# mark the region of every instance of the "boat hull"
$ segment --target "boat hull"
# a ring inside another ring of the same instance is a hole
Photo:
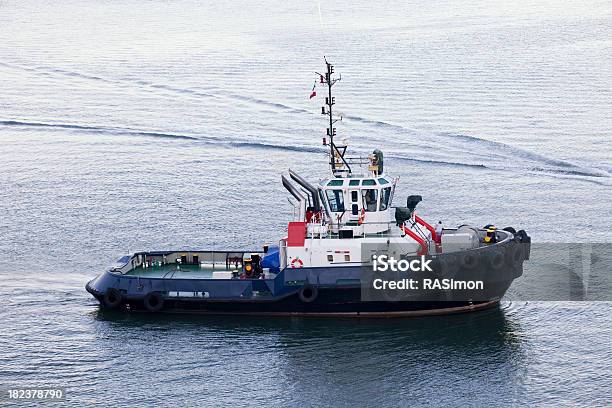
[[[360,303],[319,307],[292,307],[284,302],[274,305],[254,304],[246,304],[210,302],[196,304],[182,301],[178,302],[172,302],[164,309],[164,313],[177,313],[211,315],[230,315],[296,317],[412,317],[438,315],[465,313],[487,309],[495,306],[499,303],[498,299],[486,302],[446,302],[442,303],[428,302],[411,302],[407,304],[400,302],[385,304],[378,304],[374,307]],[[142,304],[134,304],[129,306],[134,312],[149,312]]]
[[[359,317],[410,317],[474,312],[495,306],[503,296],[512,281],[499,283],[492,296],[485,300],[455,300],[363,301],[362,287],[317,287],[316,299],[306,302],[300,297],[300,291],[298,287],[291,292],[280,297],[237,299],[233,298],[221,299],[208,299],[197,297],[189,297],[177,298],[168,296],[164,298],[162,308],[155,312],[218,315],[300,316]],[[124,296],[118,310],[134,312],[152,312],[145,301],[145,296]],[[87,290],[99,300],[102,306],[106,308],[104,292],[95,290],[88,283]]]
[[[504,295],[514,280],[523,274],[523,261],[528,260],[530,244],[509,238],[498,244],[465,251],[432,256],[433,270],[428,272],[382,275],[363,264],[349,266],[306,268],[285,268],[276,275],[267,279],[209,279],[166,273],[156,278],[113,270],[107,271],[88,283],[85,287],[105,308],[132,311],[184,313],[289,316],[419,316],[471,312],[495,306]],[[398,288],[391,290],[377,290],[372,283],[382,277],[391,279],[395,276],[397,282],[412,279],[462,282],[481,281],[484,288],[471,290],[467,288],[440,288],[413,290]],[[157,253],[147,253],[147,257],[165,256]]]

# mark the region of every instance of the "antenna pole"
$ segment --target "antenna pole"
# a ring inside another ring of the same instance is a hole
[[[335,167],[334,148],[335,150],[334,138],[336,130],[333,126],[333,121],[332,108],[335,102],[332,96],[332,87],[334,84],[331,76],[333,72],[333,66],[329,62],[325,61],[326,65],[326,77],[325,79],[328,86],[328,96],[326,99],[327,110],[329,118],[329,126],[327,130],[327,134],[330,139],[330,161],[332,173],[335,173],[336,165]]]
[[[334,137],[336,136],[336,129],[333,125],[340,119],[334,119],[333,114],[333,106],[335,103],[335,99],[332,95],[332,88],[335,83],[341,79],[341,77],[335,79],[331,77],[334,72],[334,67],[325,59],[326,67],[326,71],[324,75],[319,74],[321,83],[325,83],[328,88],[328,95],[325,99],[325,105],[322,109],[322,114],[327,115],[329,119],[329,126],[327,129],[327,136],[329,137],[330,155],[330,164],[333,176],[342,171],[348,171],[349,175],[351,173],[351,169],[344,156],[347,146],[337,146],[334,141]],[[346,170],[343,169],[345,166]]]

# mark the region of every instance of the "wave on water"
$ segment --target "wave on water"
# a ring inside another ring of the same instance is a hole
[[[309,147],[293,145],[280,145],[258,142],[239,142],[234,141],[223,143],[228,145],[238,147],[253,148],[275,150],[279,150],[299,152],[308,153],[322,153],[325,151],[321,148]]]
[[[61,129],[78,131],[92,134],[115,135],[183,140],[225,146],[299,152],[306,153],[322,153],[326,150],[320,147],[281,144],[248,140],[235,140],[229,141],[199,134],[193,135],[142,130],[126,128],[60,123],[31,122],[12,120],[0,120],[0,126],[6,126],[24,128],[32,128]],[[453,160],[454,155],[444,154],[444,149],[439,149],[437,158],[431,155],[427,158],[419,158],[417,154],[410,156],[394,153],[388,154],[387,158],[427,165],[468,168],[478,170],[501,171],[517,171],[516,161],[508,162],[513,157],[506,155],[504,160],[491,160],[491,155],[487,156],[487,163],[458,161]],[[534,172],[552,177],[567,178],[575,178],[601,185],[608,185],[590,178],[597,178],[608,177],[604,174],[592,172],[571,164],[563,162],[566,166],[552,167],[545,167],[539,166],[532,161],[523,163],[523,169],[528,172]],[[515,150],[519,152],[524,151],[500,143],[483,140],[484,145],[496,146],[501,145],[503,149]],[[531,157],[542,157],[533,153],[525,152]],[[467,136],[472,140],[480,139]]]
[[[591,182],[601,185],[609,184],[592,179],[608,179],[611,173],[603,169],[598,169],[582,166],[562,160],[548,157],[516,147],[502,143],[462,134],[442,133],[441,136],[453,139],[456,139],[486,148],[486,152],[482,155],[486,154],[487,168],[498,170],[523,170],[529,172],[543,174],[554,177],[558,176],[562,178],[573,178]],[[474,151],[474,155],[477,155],[477,151]]]
[[[419,134],[419,139],[424,142],[435,143],[439,151],[443,152],[449,147],[447,143],[440,143],[440,136],[448,141],[458,141],[463,142],[459,147],[473,156],[486,156],[491,165],[480,163],[458,163],[441,160],[420,160],[420,161],[444,164],[462,165],[473,167],[506,170],[510,168],[505,163],[512,159],[513,165],[524,164],[525,170],[536,172],[544,172],[586,177],[609,177],[612,172],[603,170],[586,168],[569,162],[544,156],[530,151],[499,142],[468,135],[446,132],[440,132],[427,137]],[[382,121],[365,118],[360,116],[347,115],[342,117],[366,124],[392,129],[399,132],[417,135],[417,131],[406,128],[402,126]],[[477,146],[483,149],[481,153],[471,147],[465,146],[464,143]],[[534,163],[552,166],[546,167],[534,165]],[[499,157],[498,161],[491,160],[492,156]],[[419,161],[417,158],[412,160]]]
[[[167,133],[120,128],[70,124],[33,122],[27,122],[11,120],[0,121],[0,126],[12,126],[26,128],[30,127],[41,128],[55,129],[76,130],[88,133],[112,135],[120,135],[184,140],[195,141],[203,143],[248,148],[253,148],[289,151],[311,153],[320,153],[324,151],[322,148],[293,145],[280,145],[262,142],[244,141],[228,141],[216,138],[199,135],[191,135]]]
[[[292,107],[281,103],[273,102],[258,98],[231,93],[220,90],[218,92],[219,95],[223,95],[229,98],[255,104],[277,109],[290,113],[312,113],[308,110],[299,108]]]
[[[439,152],[443,154],[452,147],[458,148],[467,154],[476,157],[486,157],[486,163],[460,163],[452,161],[431,159],[427,160],[396,156],[400,159],[445,165],[451,165],[471,167],[495,170],[514,170],[518,167],[527,171],[583,177],[607,178],[611,176],[612,171],[604,168],[592,169],[562,160],[552,158],[503,143],[469,135],[447,132],[441,132],[429,135],[420,134],[415,130],[409,129],[404,126],[353,115],[342,115],[347,119],[381,128],[386,128],[413,136],[417,135],[421,144],[427,143],[435,146]],[[453,142],[459,141],[459,145],[449,146],[448,141]],[[479,147],[483,151],[474,150],[474,146]],[[446,139],[441,143],[440,138]]]
[[[90,133],[94,133],[118,135],[126,135],[174,139],[195,140],[200,140],[200,138],[186,135],[155,132],[118,128],[83,125],[56,123],[28,122],[9,120],[0,121],[0,125],[7,126],[45,128],[55,129],[78,130]]]
[[[130,85],[140,87],[145,87],[167,91],[179,94],[210,98],[224,98],[268,107],[291,113],[312,113],[305,109],[292,107],[278,102],[273,102],[259,98],[232,93],[221,89],[216,88],[214,93],[204,91],[197,89],[178,87],[170,85],[157,83],[145,80],[124,78],[122,79],[112,79],[54,67],[44,66],[31,67],[20,65],[0,62],[0,65],[48,75],[54,74],[110,84]]]
[[[387,157],[419,163],[446,166],[454,166],[481,169],[512,171],[520,170],[553,176],[558,175],[563,178],[572,177],[587,181],[591,178],[609,178],[612,173],[612,169],[600,166],[596,168],[586,167],[566,161],[549,157],[500,142],[469,135],[449,132],[425,134],[401,125],[357,115],[344,114],[342,118],[378,129],[390,130],[397,134],[408,134],[412,140],[411,145],[421,150],[427,150],[427,154],[415,157],[409,157],[399,154],[391,155]],[[280,113],[313,114],[308,110],[247,95],[242,95],[215,88],[213,93],[209,87],[208,92],[197,89],[179,87],[138,79],[111,79],[55,67],[43,66],[31,67],[1,62],[0,65],[45,74],[53,74],[113,84],[143,87],[198,97],[215,98],[224,98],[274,109]],[[306,152],[319,152],[323,149],[291,145],[245,141],[235,141],[229,142],[213,137],[159,132],[120,128],[67,124],[8,121],[0,121],[0,125],[73,129],[92,133],[115,134],[181,139],[246,147]],[[396,143],[396,151],[401,151],[406,145],[406,141],[386,139],[386,143]],[[472,162],[456,161],[457,157],[473,158]]]
[[[390,123],[378,120],[371,119],[359,116],[349,115],[342,115],[343,119],[347,119],[362,123],[379,127],[387,128],[403,132],[408,132],[412,134],[416,134],[417,132],[413,130],[408,129],[403,126]]]
[[[511,155],[522,159],[526,159],[551,165],[575,170],[559,170],[566,174],[594,177],[606,177],[610,175],[603,173],[587,169],[578,165],[565,161],[548,157],[519,148],[508,145],[503,143],[480,138],[473,136],[463,134],[447,133],[440,133],[441,136],[448,137],[452,139],[457,139],[471,143],[484,146],[498,150],[507,152]],[[549,171],[552,169],[536,168],[531,169],[535,171]]]
[[[486,165],[477,163],[470,163],[447,161],[442,160],[426,159],[421,159],[410,157],[403,156],[399,155],[390,154],[385,156],[389,158],[394,159],[411,162],[438,165],[456,167],[461,167],[481,169],[489,169]]]

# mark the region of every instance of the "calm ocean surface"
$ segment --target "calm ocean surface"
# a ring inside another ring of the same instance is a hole
[[[319,112],[320,100],[308,100],[316,70],[323,69],[323,54],[334,63],[343,80],[336,87],[337,110],[345,117],[337,132],[350,138],[352,152],[366,154],[376,147],[384,150],[388,173],[401,177],[395,204],[410,194],[421,194],[420,215],[451,227],[464,223],[526,228],[535,242],[612,242],[612,4],[608,1],[539,1],[323,2],[319,2],[223,1],[56,1],[0,1],[0,254],[0,387],[67,387],[68,405],[178,406],[199,405],[365,406],[470,405],[611,406],[612,302],[580,301],[546,302],[520,296],[520,279],[498,309],[467,315],[416,319],[360,320],[227,318],[127,315],[102,312],[83,286],[121,254],[142,249],[205,248],[259,248],[282,237],[292,212],[279,175],[291,167],[314,182],[328,173],[321,141],[325,124]],[[538,286],[538,268],[527,265],[530,285]]]

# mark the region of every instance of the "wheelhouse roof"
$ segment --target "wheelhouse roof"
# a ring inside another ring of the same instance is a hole
[[[341,187],[352,187],[357,188],[361,186],[365,187],[382,186],[390,185],[393,183],[393,179],[391,177],[383,175],[383,176],[374,177],[372,176],[367,176],[344,178],[336,178],[324,179],[319,182],[319,186],[324,189],[336,188]]]

